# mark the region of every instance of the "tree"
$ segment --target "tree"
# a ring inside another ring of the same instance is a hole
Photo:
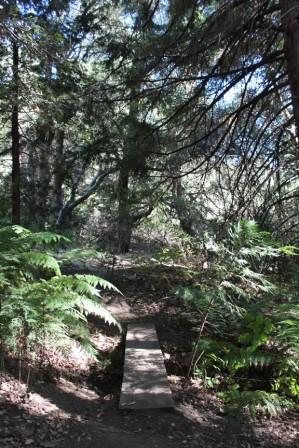
[[[186,161],[181,176],[203,171],[208,163],[210,168],[224,166],[228,157],[255,135],[256,141],[253,145],[251,160],[257,160],[257,154],[261,156],[261,162],[259,179],[265,179],[266,184],[268,167],[276,163],[278,151],[280,160],[284,160],[284,148],[289,145],[288,154],[292,153],[296,158],[298,153],[290,127],[293,120],[290,107],[292,102],[296,121],[297,74],[295,49],[296,35],[295,21],[297,6],[297,2],[280,2],[268,0],[249,1],[196,1],[188,3],[190,20],[185,22],[185,31],[172,42],[172,51],[165,52],[165,60],[169,70],[157,72],[156,76],[143,79],[153,89],[161,91],[174,86],[180,87],[184,85],[189,87],[189,93],[184,101],[168,114],[159,126],[172,129],[177,126],[179,116],[181,123],[177,147],[167,154],[185,153],[190,152],[193,156]],[[174,20],[180,15],[174,12],[179,9],[177,2],[169,2]],[[240,173],[245,172],[243,165],[247,156],[241,158]],[[278,170],[269,169],[270,177],[274,179]],[[288,200],[290,188],[285,188],[285,195],[283,200]],[[241,209],[248,206],[248,200],[240,197],[243,203]],[[267,151],[263,152],[265,137],[267,137]],[[254,188],[250,194],[253,200]],[[253,122],[258,122],[258,126],[253,126]],[[233,191],[237,191],[237,182]],[[263,158],[269,162],[262,163]]]
[[[22,222],[33,227],[56,226],[61,229],[71,226],[77,210],[93,196],[101,203],[110,204],[110,225],[114,227],[119,249],[126,252],[129,248],[133,231],[162,198],[176,214],[182,227],[194,236],[203,228],[199,222],[217,215],[227,223],[233,218],[253,217],[265,225],[272,220],[282,223],[285,230],[296,224],[294,218],[298,193],[294,177],[297,172],[298,146],[294,137],[292,110],[293,105],[296,124],[297,91],[296,20],[297,2],[272,0],[201,1],[135,2],[104,1],[100,3],[85,0],[74,10],[68,1],[21,2],[15,5],[15,31],[11,23],[12,6],[5,3],[5,54],[2,58],[2,69],[10,75],[10,89],[14,84],[13,108],[5,112],[10,118],[13,155],[14,203],[18,209],[18,196],[23,207]],[[17,48],[18,70],[13,69],[12,49],[14,41]],[[284,215],[280,204],[288,204],[288,213]],[[7,106],[3,95],[0,103]],[[3,94],[8,87],[3,83]]]
[[[292,103],[297,134],[297,146],[299,141],[299,32],[298,28],[299,6],[298,0],[280,0],[281,15],[281,19],[284,31],[284,48],[288,79],[292,97]],[[299,156],[297,153],[297,160]],[[299,152],[299,146],[297,151]]]
[[[12,224],[20,224],[21,216],[20,177],[20,146],[19,123],[19,49],[17,40],[13,37],[12,44],[12,58],[13,62],[12,66],[13,94],[12,104],[11,125],[12,147]]]
[[[4,95],[10,94],[10,102],[2,101],[7,108],[11,110],[11,144],[12,166],[11,199],[11,219],[14,224],[19,224],[21,219],[21,206],[26,199],[25,189],[26,185],[25,178],[25,153],[24,149],[25,141],[24,137],[29,126],[20,115],[24,118],[24,113],[31,115],[32,111],[26,111],[24,106],[35,108],[37,104],[36,97],[32,96],[31,90],[36,90],[37,86],[31,67],[33,61],[41,66],[41,70],[45,69],[50,52],[49,46],[42,41],[38,43],[33,41],[44,35],[52,29],[50,25],[54,10],[57,17],[67,8],[68,2],[64,1],[57,5],[50,1],[39,2],[23,0],[19,2],[4,2],[1,12],[3,23],[3,47],[5,58],[4,63],[11,60],[11,70],[6,72],[6,78],[11,80],[8,85],[3,83]],[[43,151],[43,169],[47,163],[47,157]],[[44,169],[41,178],[48,179]],[[26,213],[23,213],[22,220],[26,220]],[[48,69],[51,73],[51,67],[48,63]]]

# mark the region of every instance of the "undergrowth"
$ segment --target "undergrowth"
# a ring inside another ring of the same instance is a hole
[[[97,351],[92,342],[87,320],[88,315],[98,316],[110,324],[120,325],[102,303],[99,288],[117,290],[112,284],[101,278],[93,275],[62,275],[59,264],[51,250],[60,243],[67,243],[67,238],[50,232],[34,233],[19,226],[11,226],[0,229],[0,347],[1,363],[3,368],[5,356],[8,352],[17,356],[20,360],[29,356],[33,360],[40,360],[47,347],[58,349],[62,354],[67,355],[74,341],[91,357],[96,358]]]
[[[271,239],[270,233],[260,231],[253,221],[241,221],[231,227],[225,240],[219,241],[206,234],[204,248],[207,255],[207,261],[199,282],[190,287],[179,287],[177,293],[197,316],[197,327],[198,337],[194,344],[188,374],[200,378],[205,386],[216,390],[224,401],[228,411],[234,413],[247,409],[254,416],[261,413],[272,416],[290,407],[295,407],[299,397],[299,385],[298,381],[299,367],[299,308],[298,293],[299,271],[295,269],[292,276],[282,285],[277,284],[276,260],[297,255],[296,248],[289,246],[281,246]]]

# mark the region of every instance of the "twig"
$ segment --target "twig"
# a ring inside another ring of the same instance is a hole
[[[208,306],[202,321],[198,338],[194,348],[187,376],[189,378],[193,367],[194,367],[199,360],[203,354],[203,353],[200,354],[195,364],[194,362],[197,351],[201,338],[207,319],[209,312],[214,300],[213,297],[212,297],[209,302]]]

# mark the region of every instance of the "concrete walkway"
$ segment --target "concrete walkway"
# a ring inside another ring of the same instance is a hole
[[[173,409],[174,405],[167,377],[164,361],[154,325],[145,323],[138,324],[129,324],[127,332],[123,381],[119,406],[120,409]]]

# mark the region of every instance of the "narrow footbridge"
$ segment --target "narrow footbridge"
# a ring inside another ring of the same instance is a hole
[[[141,323],[139,324],[129,324],[127,330],[125,354],[124,371],[122,387],[119,405],[119,408],[124,410],[135,409],[173,409],[174,405],[168,381],[163,357],[154,324]]]

